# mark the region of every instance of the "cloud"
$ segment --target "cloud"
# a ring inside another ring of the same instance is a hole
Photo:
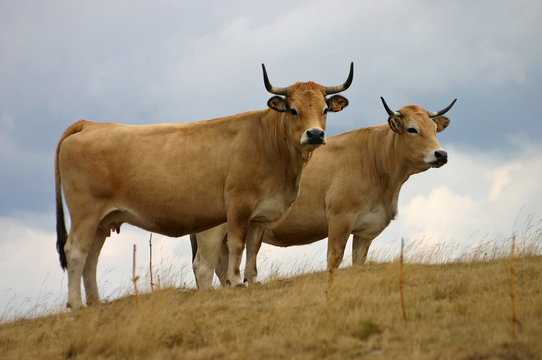
[[[449,223],[451,218],[455,222],[463,224],[474,216],[475,203],[469,196],[456,194],[447,186],[442,185],[434,189],[426,198],[422,195],[414,197],[410,203],[401,209],[403,223],[410,228],[412,223],[416,225],[412,228],[415,230],[434,227],[439,228],[444,224]]]
[[[510,182],[512,174],[510,173],[521,171],[521,165],[517,163],[513,163],[493,170],[489,175],[490,179],[492,183],[491,189],[489,195],[489,201],[497,201],[501,195],[503,190]]]

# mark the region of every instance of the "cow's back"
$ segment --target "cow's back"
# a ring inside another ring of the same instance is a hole
[[[232,176],[232,163],[243,163],[248,167],[247,160],[256,157],[255,127],[266,110],[241,114],[225,118],[186,124],[127,125],[111,123],[90,123],[79,132],[65,139],[61,145],[59,156],[60,172],[68,206],[72,216],[77,216],[78,210],[83,203],[95,203],[100,206],[104,217],[112,210],[110,222],[127,222],[151,231],[177,236],[199,229],[211,227],[225,221],[224,188],[228,176]]]

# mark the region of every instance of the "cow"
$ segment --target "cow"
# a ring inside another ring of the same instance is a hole
[[[370,244],[396,216],[398,211],[398,198],[401,187],[411,175],[447,164],[447,152],[441,148],[435,134],[447,128],[450,120],[443,115],[455,104],[457,99],[441,111],[429,112],[417,105],[406,106],[397,111],[390,110],[385,100],[380,98],[389,117],[386,124],[358,129],[329,138],[326,146],[315,150],[301,177],[299,196],[282,223],[272,229],[254,228],[246,240],[246,256],[245,281],[251,283],[257,280],[256,256],[262,242],[283,247],[308,244],[328,237],[327,264],[330,273],[341,264],[349,235],[353,234],[352,260],[354,265],[365,261]],[[214,268],[222,284],[224,281],[224,267],[228,265],[228,249],[221,245],[227,233],[227,227],[219,226],[191,236],[193,252],[193,266],[198,285],[203,288],[211,288]]]
[[[68,127],[60,138],[55,155],[55,182],[57,221],[57,248],[62,268],[68,271],[68,307],[78,309],[83,306],[81,296],[81,276],[85,287],[87,306],[100,302],[95,273],[98,257],[105,240],[112,230],[118,232],[124,222],[151,232],[176,237],[205,230],[223,223],[227,223],[228,235],[229,266],[226,280],[232,287],[243,284],[239,270],[247,230],[256,225],[271,226],[280,222],[298,195],[301,172],[317,147],[326,143],[325,129],[327,112],[338,112],[348,105],[348,100],[340,95],[329,96],[347,90],[353,80],[353,62],[347,80],[341,85],[328,87],[312,82],[299,82],[287,87],[272,86],[262,63],[265,89],[275,95],[267,101],[268,108],[210,120],[188,123],[171,123],[147,125],[128,125],[113,123],[98,123],[82,120]],[[65,225],[62,192],[72,221],[68,235]]]

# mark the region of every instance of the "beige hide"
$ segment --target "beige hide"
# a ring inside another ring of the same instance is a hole
[[[388,124],[357,129],[328,139],[327,145],[316,150],[301,177],[300,194],[283,222],[273,229],[256,229],[247,238],[247,261],[244,278],[249,282],[255,282],[257,277],[256,256],[262,241],[274,245],[283,247],[308,244],[328,237],[328,268],[339,266],[342,260],[347,240],[353,233],[353,264],[364,263],[371,241],[379,235],[397,214],[398,197],[402,185],[410,176],[433,167],[439,167],[447,163],[447,154],[441,147],[436,137],[436,133],[443,130],[449,124],[449,118],[442,116],[455,101],[444,110],[431,113],[416,105],[406,106],[393,113],[383,101],[389,115]],[[207,243],[201,253],[199,247],[199,233],[196,237],[198,241],[194,262],[194,270],[200,286],[210,287],[208,269],[216,269],[220,280],[224,281],[224,268],[227,264],[227,249],[209,251],[213,242],[220,249],[223,237],[217,235],[212,242],[209,234],[204,233]],[[213,229],[214,234],[225,234],[227,229]],[[336,254],[333,262],[332,253]]]
[[[68,268],[68,306],[76,309],[82,306],[80,282],[83,276],[87,304],[99,302],[96,274],[98,257],[105,239],[113,229],[118,232],[125,222],[149,231],[176,237],[205,230],[226,222],[228,231],[227,247],[229,252],[227,280],[232,286],[242,284],[239,269],[246,233],[251,226],[272,226],[280,222],[298,195],[300,175],[315,148],[325,143],[326,111],[341,111],[349,102],[339,94],[326,99],[328,94],[346,89],[352,83],[352,64],[349,78],[344,85],[328,88],[312,82],[294,84],[287,88],[274,88],[269,82],[264,68],[264,83],[270,92],[284,94],[286,97],[274,96],[268,102],[270,108],[207,121],[136,126],[111,123],[96,123],[82,120],[69,127],[59,141],[56,154],[57,242],[62,267]],[[66,235],[62,202],[62,189],[71,219],[70,235]]]

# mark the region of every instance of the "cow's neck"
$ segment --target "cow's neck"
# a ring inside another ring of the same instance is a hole
[[[382,203],[387,205],[389,211],[392,219],[396,214],[399,194],[402,186],[414,172],[404,162],[397,134],[390,130],[387,124],[377,128],[372,137],[368,145],[372,147],[369,152],[373,157],[373,161],[375,181],[380,185],[378,188],[381,192],[380,196]]]
[[[283,176],[288,184],[294,184],[295,188],[298,188],[302,171],[308,161],[312,155],[312,151],[302,151],[297,147],[290,143],[286,131],[286,114],[269,111],[267,115],[262,118],[263,126],[261,131],[264,156],[266,163],[273,168],[274,175]]]

